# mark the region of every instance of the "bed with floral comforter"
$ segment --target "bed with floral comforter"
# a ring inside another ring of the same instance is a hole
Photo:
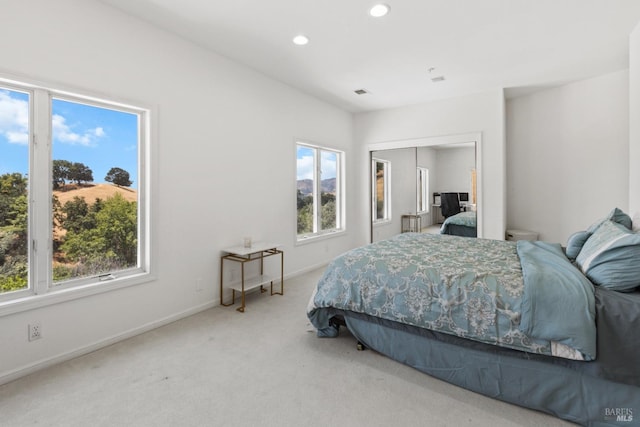
[[[580,250],[564,252],[560,245],[541,242],[492,241],[444,235],[422,235],[406,233],[392,239],[355,249],[336,258],[327,268],[312,295],[306,313],[320,337],[336,336],[342,325],[364,346],[434,377],[493,398],[549,413],[566,420],[590,427],[637,425],[640,411],[640,366],[637,362],[640,351],[640,285],[630,290],[624,278],[636,277],[627,271],[621,277],[619,267],[612,270],[617,274],[608,286],[590,281],[579,262],[573,262]],[[638,258],[606,244],[603,249],[616,251],[617,257],[605,257],[614,266],[638,262]],[[591,247],[582,241],[585,253],[593,258]],[[610,286],[624,286],[625,293]]]
[[[596,340],[593,286],[567,259],[559,246],[540,242],[512,242],[484,239],[469,239],[455,236],[405,233],[393,238],[354,249],[335,259],[326,270],[309,302],[308,316],[320,336],[335,336],[337,332],[330,321],[334,309],[363,314],[495,345],[535,353],[581,360],[590,360],[596,358]]]

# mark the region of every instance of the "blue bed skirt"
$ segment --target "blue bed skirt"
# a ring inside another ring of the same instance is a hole
[[[367,347],[427,374],[486,396],[554,415],[560,418],[590,427],[640,426],[640,387],[628,384],[623,384],[591,375],[575,368],[576,363],[588,363],[562,360],[548,356],[535,355],[476,342],[358,314],[345,312],[342,316],[350,332]]]

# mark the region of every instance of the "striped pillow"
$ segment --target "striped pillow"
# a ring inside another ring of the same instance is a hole
[[[613,290],[624,291],[631,291],[640,285],[640,234],[633,233],[625,227],[609,220],[601,223],[584,245],[576,259],[576,263],[581,270],[593,283]]]

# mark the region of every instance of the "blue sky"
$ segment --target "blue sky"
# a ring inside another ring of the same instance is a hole
[[[108,171],[113,167],[118,167],[129,172],[133,188],[137,188],[137,160],[138,118],[135,114],[91,106],[54,98],[52,103],[53,159],[84,163],[92,170],[95,183],[102,183]],[[18,172],[28,174],[28,141],[29,121],[28,95],[24,93],[0,89],[0,174]]]
[[[314,161],[314,149],[309,147],[298,145],[297,148],[297,180],[309,179],[313,179]],[[335,152],[321,150],[321,165],[322,175],[321,179],[336,178],[337,156]]]

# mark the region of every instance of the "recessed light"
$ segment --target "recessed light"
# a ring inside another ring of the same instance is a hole
[[[366,89],[356,89],[358,90],[354,90],[354,94],[355,93],[359,95],[367,94],[368,93]]]
[[[388,14],[390,8],[388,5],[384,4],[378,4],[374,6],[369,10],[369,14],[373,17],[382,17]]]
[[[309,43],[309,38],[303,35],[298,35],[293,38],[293,43],[297,45],[305,45]]]

